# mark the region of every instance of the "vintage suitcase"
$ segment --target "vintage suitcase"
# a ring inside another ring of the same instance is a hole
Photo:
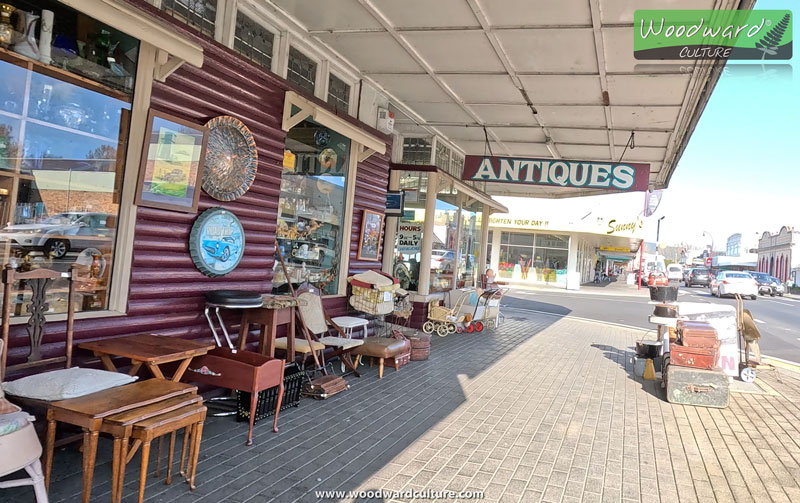
[[[701,348],[715,348],[719,347],[718,334],[710,323],[698,321],[687,321],[679,320],[677,323],[677,330],[680,337],[681,344],[686,347]]]
[[[349,388],[349,385],[346,380],[339,376],[331,375],[315,378],[310,383],[306,383],[303,390],[303,394],[318,399],[325,399]]]
[[[670,344],[670,364],[699,369],[712,369],[716,367],[719,359],[719,340],[715,348],[699,348],[689,347],[673,343]]]
[[[729,402],[729,383],[728,376],[720,370],[701,370],[678,366],[671,363],[667,366],[666,377],[666,388],[667,400],[671,403],[698,406],[721,408],[727,407]]]

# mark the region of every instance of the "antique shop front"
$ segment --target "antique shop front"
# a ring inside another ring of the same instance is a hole
[[[76,293],[75,341],[147,332],[197,339],[210,336],[203,312],[205,290],[236,289],[281,293],[306,280],[322,291],[329,314],[344,314],[348,274],[380,267],[385,196],[388,185],[390,138],[353,117],[359,109],[354,79],[347,71],[321,59],[307,43],[264,28],[246,6],[218,12],[214,1],[206,1],[202,10],[168,0],[152,5],[142,2],[16,0],[3,7],[8,24],[25,27],[0,47],[0,202],[3,261],[20,271],[43,268],[67,271],[74,263],[88,282]],[[31,295],[16,285],[8,363],[24,360],[29,342],[21,306]],[[49,291],[48,321],[63,320],[67,302],[67,287],[55,284]],[[43,353],[56,353],[63,343],[64,323],[48,323]],[[283,252],[288,274],[276,267],[275,246]]]

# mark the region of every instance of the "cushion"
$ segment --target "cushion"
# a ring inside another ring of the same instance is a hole
[[[0,436],[7,435],[16,431],[22,428],[28,424],[31,418],[29,414],[25,412],[12,412],[14,413],[2,414],[0,416]]]
[[[360,339],[352,339],[340,337],[330,336],[322,337],[319,341],[327,346],[334,346],[338,347],[341,346],[343,350],[346,350],[358,346],[362,345],[364,341]]]
[[[295,338],[294,345],[296,352],[303,353],[311,353],[312,351],[309,347],[308,342],[304,339]],[[279,349],[286,350],[287,348],[287,337],[280,337],[275,340],[275,347]],[[316,341],[312,341],[313,351],[319,351],[325,349],[325,345]]]
[[[31,399],[53,401],[78,397],[134,382],[137,378],[120,373],[101,370],[72,367],[72,368],[40,373],[2,384],[3,389],[7,394]]]
[[[364,344],[355,348],[353,353],[368,356],[382,358],[388,358],[402,353],[407,347],[406,345],[408,341],[404,339],[397,339],[389,337],[369,337],[364,339]]]
[[[259,292],[238,290],[213,290],[205,293],[205,298],[208,303],[234,307],[260,307],[263,303],[262,297]]]

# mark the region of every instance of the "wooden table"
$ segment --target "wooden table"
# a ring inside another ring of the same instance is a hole
[[[99,434],[101,430],[104,418],[109,416],[170,399],[170,398],[188,393],[196,393],[198,389],[194,386],[162,379],[149,379],[76,398],[48,403],[44,463],[45,486],[49,488],[57,422],[63,422],[84,428],[83,443],[83,484],[82,503],[89,503]]]
[[[167,379],[158,366],[165,363],[180,361],[179,366],[170,380],[178,382],[195,356],[204,355],[216,346],[212,344],[195,342],[175,337],[163,336],[148,334],[140,334],[128,336],[104,339],[92,342],[80,343],[78,347],[92,351],[94,355],[100,358],[105,368],[110,371],[118,371],[110,357],[118,356],[130,359],[133,365],[128,375],[135,375],[143,365],[147,367],[155,378]]]
[[[286,361],[293,362],[295,358],[294,340],[295,330],[295,305],[284,306],[274,305],[270,301],[272,296],[264,295],[265,302],[263,307],[243,310],[238,341],[238,350],[244,350],[251,323],[260,325],[259,352],[264,355],[274,357],[277,327],[284,324],[288,325],[287,342],[287,356]]]

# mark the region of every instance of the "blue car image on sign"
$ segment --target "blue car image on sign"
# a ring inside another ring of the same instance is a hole
[[[191,230],[189,247],[191,256],[197,268],[204,274],[211,277],[223,276],[236,268],[242,257],[245,241],[242,225],[239,220],[231,211],[218,207],[207,209],[198,217]]]

